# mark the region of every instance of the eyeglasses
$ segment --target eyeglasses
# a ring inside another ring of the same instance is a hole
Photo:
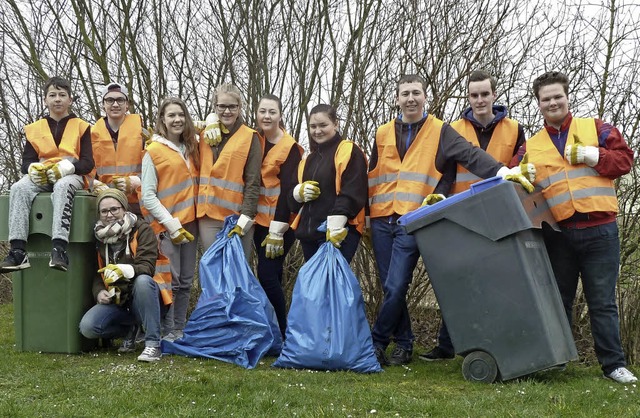
[[[234,104],[229,104],[231,105],[223,104],[216,104],[216,108],[218,112],[223,113],[227,110],[231,111],[229,112],[234,112],[238,110],[239,106],[240,105]]]
[[[108,104],[109,105],[113,105],[115,101],[116,102],[120,105],[124,104],[127,100],[126,98],[122,97],[115,98],[109,97],[104,99],[104,102]]]
[[[114,205],[114,207],[102,209],[99,212],[101,216],[106,216],[109,214],[111,214],[115,216],[123,207],[115,207]]]

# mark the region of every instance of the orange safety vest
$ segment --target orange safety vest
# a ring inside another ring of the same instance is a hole
[[[508,165],[513,156],[514,150],[518,137],[518,122],[508,118],[503,118],[495,127],[488,145],[486,151],[490,155],[495,159],[503,164]],[[451,193],[459,193],[469,189],[472,184],[482,179],[471,173],[461,165],[457,163],[457,171],[455,183]],[[480,145],[474,126],[471,122],[465,119],[460,119],[451,123],[452,127],[469,142],[476,146]]]
[[[618,212],[618,204],[614,184],[612,180],[599,174],[595,169],[584,164],[571,165],[558,150],[551,139],[546,129],[542,130],[528,140],[526,145],[530,163],[534,164],[536,168],[536,179],[535,183],[543,188],[542,192],[556,221],[561,221],[569,218],[576,212],[586,213],[595,212]],[[566,145],[573,145],[573,135],[576,134],[584,145],[598,147],[598,135],[594,119],[573,118],[568,132]]]
[[[426,196],[433,192],[442,175],[435,167],[435,159],[439,143],[443,122],[430,114],[414,140],[402,161],[397,150],[395,130],[395,119],[379,127],[376,134],[376,143],[378,155],[377,166],[368,173],[368,189],[370,213],[371,218],[389,216],[396,214],[403,215],[419,207]]]
[[[145,149],[152,159],[157,173],[158,182],[157,197],[165,208],[184,225],[195,220],[195,198],[197,194],[197,178],[198,174],[192,159],[189,168],[180,153],[159,142],[152,142]],[[156,220],[143,205],[142,213],[157,235],[166,228]]]
[[[158,255],[156,263],[156,267],[153,279],[158,285],[163,302],[165,305],[169,305],[173,302],[172,283],[172,277],[170,269],[170,261],[166,256],[158,252]],[[130,244],[130,248],[133,255],[135,255],[137,248],[137,237],[138,231],[136,231]],[[104,267],[104,261],[101,254],[98,251],[98,264],[100,268]]]
[[[257,132],[242,124],[237,131],[228,140],[215,161],[212,148],[201,139],[199,144],[201,157],[200,178],[197,200],[197,218],[208,217],[212,219],[223,221],[226,216],[233,214],[239,214],[243,202],[244,182],[243,175],[253,136]]]
[[[140,176],[142,160],[144,153],[141,131],[142,120],[139,114],[128,114],[119,129],[117,148],[116,148],[103,118],[97,121],[91,131],[93,155],[95,163],[95,174],[101,182],[112,186],[112,180],[114,176]],[[134,192],[128,196],[129,203],[138,203],[138,195]]]
[[[292,136],[285,132],[285,135],[272,147],[263,160],[261,170],[261,182],[260,193],[258,201],[257,214],[255,218],[256,223],[265,227],[269,227],[270,223],[274,218],[277,204],[281,192],[280,185],[280,180],[278,176],[280,173],[280,168],[290,154],[292,148],[296,146],[302,157],[303,149]],[[260,141],[265,141],[262,137]]]
[[[342,180],[342,176],[347,167],[351,157],[354,146],[359,149],[352,141],[346,140],[342,140],[338,146],[334,158],[334,163],[336,170],[336,177],[335,181],[336,195],[340,193]],[[358,214],[353,218],[348,220],[349,224],[354,226],[358,232],[363,233],[365,222],[365,210],[363,207]],[[298,183],[303,183],[303,176],[306,158],[299,163],[298,170]],[[296,229],[300,221],[300,211],[296,216],[291,225],[291,229]]]
[[[58,158],[68,159],[72,162],[78,161],[80,152],[81,139],[86,130],[90,125],[85,121],[79,118],[72,118],[67,121],[60,144],[56,146],[55,141],[49,127],[47,120],[43,118],[31,124],[25,126],[24,129],[27,140],[31,143],[38,155],[40,162],[44,162],[51,159]],[[85,190],[90,185],[88,176],[82,176]]]

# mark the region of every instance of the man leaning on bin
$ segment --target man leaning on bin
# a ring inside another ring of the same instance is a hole
[[[511,170],[495,160],[480,148],[472,145],[447,124],[425,112],[426,84],[419,75],[403,75],[397,83],[396,102],[400,110],[398,117],[378,128],[371,155],[369,177],[369,205],[373,248],[384,293],[384,299],[372,331],[372,337],[376,356],[381,365],[400,365],[409,363],[412,359],[414,337],[412,333],[406,301],[406,296],[419,255],[415,238],[404,231],[397,223],[398,218],[424,204],[443,199],[451,187],[440,182],[444,168],[450,165],[455,179],[455,163],[459,163],[479,177],[486,178],[499,175],[522,184],[532,192],[533,186],[515,169]],[[385,353],[393,336],[396,345],[388,359]]]
[[[544,119],[544,127],[521,147],[511,164],[516,166],[526,153],[529,163],[534,164],[537,173],[535,183],[540,187],[561,232],[543,229],[545,243],[567,316],[571,324],[573,306],[579,277],[587,303],[596,355],[605,376],[619,383],[632,383],[638,380],[627,368],[620,337],[619,319],[616,301],[616,286],[619,270],[620,246],[616,219],[618,204],[613,180],[629,172],[633,163],[633,152],[626,143],[617,128],[599,119],[573,117],[569,109],[569,81],[566,75],[555,71],[545,73],[533,81],[533,91]]]
[[[37,194],[43,192],[52,192],[51,196],[53,209],[52,230],[52,249],[49,263],[49,267],[67,272],[69,261],[66,250],[69,238],[71,220],[75,191],[84,187],[83,175],[88,175],[94,167],[91,142],[90,125],[70,112],[70,107],[73,101],[70,84],[67,80],[54,76],[45,83],[43,102],[49,111],[49,115],[23,128],[27,141],[24,148],[21,170],[25,176],[11,186],[9,202],[9,232],[10,250],[7,256],[0,264],[0,273],[12,272],[30,267],[26,250],[29,231],[29,220],[32,203]]]

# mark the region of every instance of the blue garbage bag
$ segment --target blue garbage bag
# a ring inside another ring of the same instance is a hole
[[[285,368],[303,368],[325,370],[346,370],[367,373],[383,371],[375,356],[369,325],[366,318],[363,299],[359,283],[344,257],[332,244],[327,242],[321,246],[314,256],[300,269],[296,283],[294,287],[283,349],[273,366]]]
[[[232,238],[226,237],[237,221],[238,215],[226,217],[224,226],[214,243],[201,258],[199,268],[199,276],[202,292],[195,308],[184,330],[184,337],[173,342],[162,341],[162,353],[212,358],[236,364],[246,368],[254,368],[264,354],[277,355],[282,349],[282,339],[275,312],[264,291],[247,263],[240,239],[236,234]]]

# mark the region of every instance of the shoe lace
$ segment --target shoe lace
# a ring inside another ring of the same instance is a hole
[[[146,356],[153,357],[157,355],[156,352],[157,348],[153,347],[145,347],[142,353],[143,356]]]

